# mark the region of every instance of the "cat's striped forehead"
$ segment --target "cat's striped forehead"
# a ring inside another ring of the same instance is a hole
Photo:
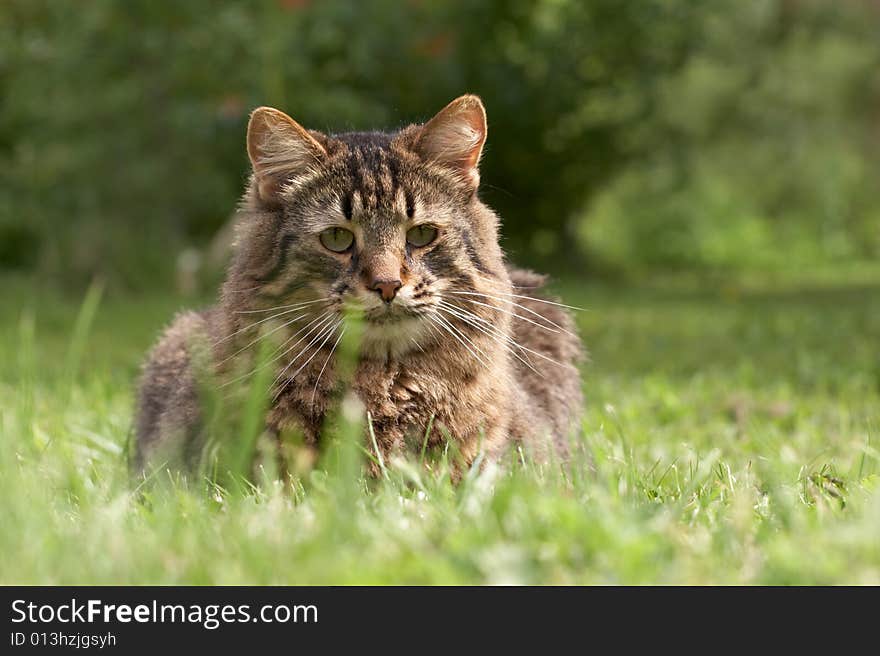
[[[325,201],[334,200],[339,203],[344,214],[389,215],[393,214],[411,216],[417,202],[433,204],[456,200],[461,192],[460,182],[453,176],[438,168],[428,166],[396,139],[393,133],[370,132],[338,134],[325,138],[324,145],[330,157],[323,172],[311,189],[299,189],[301,197],[311,191]]]
[[[372,212],[399,210],[412,200],[412,181],[413,175],[411,163],[406,162],[404,153],[392,149],[389,135],[381,133],[353,133],[332,137],[340,146],[337,156],[341,161],[335,169],[338,184],[345,204],[351,203],[353,210]]]

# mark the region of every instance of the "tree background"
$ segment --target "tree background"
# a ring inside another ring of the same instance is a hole
[[[489,142],[484,156],[482,196],[503,216],[504,246],[517,261],[557,271],[618,277],[660,270],[728,271],[843,266],[880,257],[880,3],[875,0],[631,0],[392,1],[354,2],[280,0],[234,3],[208,2],[6,0],[0,9],[0,267],[77,288],[98,274],[122,290],[172,282],[186,253],[198,257],[227,223],[248,173],[243,139],[249,110],[264,103],[282,108],[306,126],[329,131],[399,127],[428,117],[464,91],[481,94],[489,113]]]

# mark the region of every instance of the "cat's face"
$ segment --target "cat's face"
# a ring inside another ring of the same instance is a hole
[[[477,164],[487,132],[482,103],[471,95],[457,99],[424,126],[411,126],[396,134],[356,133],[331,136],[306,131],[278,110],[256,109],[249,125],[248,150],[254,167],[253,200],[274,214],[276,222],[265,236],[272,249],[268,274],[260,276],[259,296],[278,305],[316,301],[312,310],[332,326],[345,304],[361,309],[364,320],[364,347],[379,353],[398,353],[419,347],[428,336],[440,330],[467,293],[490,286],[499,277],[504,277],[494,215],[476,199]]]

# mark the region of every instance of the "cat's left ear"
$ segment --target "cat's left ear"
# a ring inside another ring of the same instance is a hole
[[[285,113],[271,107],[260,107],[252,112],[247,131],[247,150],[252,165],[258,192],[261,200],[270,205],[277,202],[281,186],[293,177],[326,156],[325,148],[300,125]]]
[[[426,160],[438,163],[454,170],[467,183],[476,188],[479,183],[478,164],[487,135],[486,113],[482,101],[475,95],[463,95],[450,103],[421,128],[414,144],[414,150]]]

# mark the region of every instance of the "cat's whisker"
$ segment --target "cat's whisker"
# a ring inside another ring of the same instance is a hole
[[[314,408],[314,405],[317,391],[320,380],[332,356],[342,339],[347,329],[343,328],[336,341],[333,345],[321,368],[314,387],[310,405]]]
[[[280,330],[290,326],[295,323],[295,322],[312,315],[305,313],[286,321],[285,321],[268,332],[263,332],[245,346],[217,363],[218,366],[224,364],[256,344],[256,343]],[[250,328],[257,324],[253,324]],[[271,318],[277,318],[278,314],[277,316]],[[215,346],[220,343],[218,342]]]
[[[327,298],[320,298],[322,299],[317,299],[285,305],[275,306],[271,308],[246,310],[235,311],[234,314],[252,314],[270,312],[277,310],[289,308],[293,308],[294,310],[303,308],[318,303],[325,302],[329,302],[333,299]]]
[[[296,312],[303,308],[294,307],[294,308],[283,311],[268,317],[266,317],[255,322],[247,325],[220,339],[212,344],[215,347],[232,338],[256,326],[288,314]]]
[[[225,387],[241,381],[251,376],[265,368],[273,364],[285,355],[317,328],[317,325],[305,335],[295,344],[279,355],[277,355],[284,347],[298,335],[318,321],[322,324],[326,323],[332,316],[329,312],[325,312],[292,335],[271,354],[268,361],[255,367],[250,371],[231,380],[220,384],[219,387]]]
[[[462,312],[458,312],[459,307],[446,304],[441,301],[441,310],[464,321],[475,329],[495,340],[499,345],[505,348],[515,357],[535,373],[544,378],[544,374],[538,371],[528,360],[528,356],[524,358],[518,354],[514,348],[523,348],[512,339],[497,331],[488,322],[484,327],[478,323],[473,319],[481,319],[475,315],[466,316],[470,314],[462,309]]]
[[[511,354],[537,374],[543,376],[543,374],[536,369],[529,359],[527,354],[523,351],[525,357],[520,356],[516,349],[523,350],[523,347],[511,337],[501,332],[490,323],[465,309],[442,300],[440,304],[446,311],[453,314],[473,327],[491,337],[502,346],[508,348]]]
[[[423,324],[429,329],[429,334],[435,337],[436,339],[435,345],[440,344],[444,338],[444,335],[439,331],[437,327],[433,322]],[[430,314],[424,315],[430,320]],[[422,352],[426,352],[423,349]]]
[[[278,388],[273,396],[273,401],[277,399],[283,391],[288,386],[299,371],[294,372],[293,376],[285,376],[286,372],[304,355],[312,348],[323,338],[331,334],[336,326],[328,325],[318,331],[300,350],[296,355],[292,357],[286,365],[273,380],[269,387],[268,392],[271,392],[274,388]]]
[[[324,323],[327,321],[322,321],[334,316],[331,310],[325,310],[324,312],[313,319],[294,333],[280,345],[276,349],[269,357],[272,358],[280,353],[293,339],[318,322]],[[278,357],[283,357],[290,349],[287,350]]]
[[[273,397],[273,402],[277,400],[284,390],[296,377],[314,358],[320,351],[333,334],[338,327],[342,324],[342,320],[340,320],[328,330],[322,331],[321,335],[326,335],[321,343],[315,349],[314,353],[298,368],[296,372],[287,378]],[[306,351],[304,350],[293,360],[285,368],[273,383],[273,386],[277,385],[278,381],[294,361]],[[315,339],[310,345],[314,344]]]
[[[283,353],[282,357],[289,353],[300,344],[306,342],[295,356],[291,357],[285,368],[274,379],[273,384],[277,383],[283,376],[285,371],[301,356],[320,339],[329,330],[333,330],[333,323],[337,318],[333,315],[331,315],[316,325]]]
[[[468,302],[488,308],[512,316],[549,332],[557,333],[561,331],[566,333],[571,334],[566,330],[545,317],[518,304],[506,299],[496,299],[523,309],[541,318],[553,327],[542,324],[509,310],[469,298],[466,298]],[[468,295],[476,295],[488,298],[493,298],[492,296],[467,292]],[[460,292],[453,292],[453,294],[459,294]]]
[[[319,339],[323,336],[328,329],[332,327],[335,316],[329,313],[326,318],[314,326],[295,343],[285,350],[276,360],[284,357],[305,340],[308,340],[301,350],[294,356],[274,379],[272,385],[276,385],[283,377],[285,372],[289,369],[298,358],[302,355]]]
[[[470,292],[452,291],[453,294],[471,296],[480,296],[497,300],[510,304],[515,307],[525,311],[541,319],[560,331],[570,336],[577,338],[573,333],[534,310],[520,303],[507,299],[477,292]],[[518,317],[524,320],[529,321],[526,317]],[[532,320],[530,323],[534,323]]]
[[[414,346],[418,348],[420,352],[425,353],[424,349],[421,345],[414,337],[410,337],[410,341],[412,342]]]
[[[529,353],[548,361],[560,367],[565,367],[565,365],[546,355],[522,345],[511,338],[509,338],[512,344],[515,344],[517,347],[525,352]],[[475,315],[471,315],[477,319],[485,323],[485,320]],[[462,308],[457,308],[465,312],[467,311]]]
[[[489,356],[471,339],[451,321],[438,315],[437,316],[469,344],[482,356],[488,360]],[[485,360],[479,359],[488,369],[489,365]]]
[[[432,321],[435,321],[466,348],[476,360],[489,369],[492,369],[487,362],[486,362],[475,353],[466,342],[461,339],[456,333],[458,332],[447,320],[439,315],[428,315]],[[467,341],[473,344],[469,339]]]
[[[502,283],[501,279],[488,277],[478,272],[474,271],[470,273],[475,277],[482,280],[487,283],[493,285],[497,285]],[[520,285],[516,284],[511,281],[511,287],[522,290],[531,289],[539,289],[543,287],[543,284],[533,285]]]
[[[589,309],[565,304],[557,302],[539,298],[533,296],[520,294],[515,294],[498,290],[493,290],[493,293],[501,296],[526,300],[577,311],[589,312]],[[465,292],[455,291],[451,293],[465,294],[477,292]]]

